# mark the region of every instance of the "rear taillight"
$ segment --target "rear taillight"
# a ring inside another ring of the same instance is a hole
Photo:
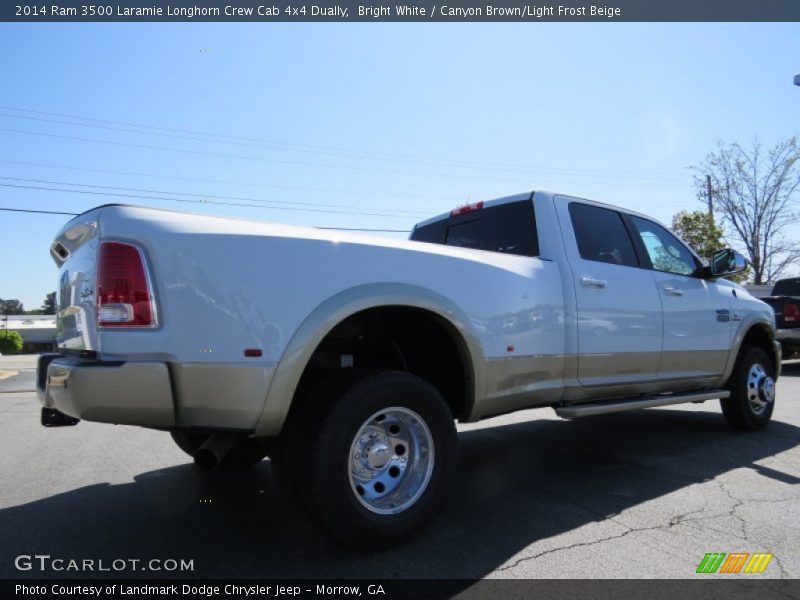
[[[800,309],[796,304],[787,301],[784,305],[784,314],[783,314],[785,322],[795,322],[800,320]]]
[[[118,242],[103,242],[100,246],[97,269],[97,324],[101,327],[154,327],[156,322],[154,294],[147,273],[144,256],[140,249],[130,244]]]

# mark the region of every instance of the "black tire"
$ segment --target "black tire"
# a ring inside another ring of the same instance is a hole
[[[764,427],[769,423],[774,407],[774,369],[771,361],[765,351],[758,347],[746,347],[741,350],[733,371],[725,387],[731,394],[729,398],[720,400],[723,414],[727,422],[736,429],[747,431],[757,430]],[[772,401],[765,401],[768,395],[763,392],[765,382],[768,387],[771,380],[773,387]]]
[[[313,442],[318,431],[320,421],[324,416],[334,400],[353,384],[354,378],[350,372],[317,383],[298,391],[286,422],[271,451],[270,459],[273,479],[276,487],[291,505],[300,508],[316,525],[323,525],[316,505],[313,501],[309,478],[304,466],[311,463]]]
[[[269,440],[261,438],[246,437],[237,442],[228,452],[217,468],[224,470],[235,470],[248,468],[257,464],[269,454]],[[172,431],[170,433],[177,446],[188,455],[193,458],[204,442],[210,437],[211,433],[188,431]]]
[[[418,535],[442,508],[454,484],[457,468],[457,438],[453,415],[440,393],[426,381],[405,372],[384,372],[359,380],[333,400],[322,418],[316,420],[314,435],[310,440],[311,461],[301,466],[307,485],[301,492],[320,519],[334,535],[347,544],[362,549],[386,548],[400,544]],[[369,493],[351,480],[354,472],[352,450],[364,439],[369,440],[361,458],[371,479]],[[369,432],[383,422],[387,431],[376,435],[377,442],[371,441]],[[391,488],[382,496],[384,487],[378,488],[377,473],[382,473]],[[368,503],[393,503],[396,499],[402,508],[390,504],[369,508]],[[402,452],[398,439],[412,440]],[[405,465],[399,476],[396,464]],[[377,466],[370,463],[373,459],[383,464]],[[380,513],[375,510],[398,511]],[[369,499],[370,493],[378,497]]]

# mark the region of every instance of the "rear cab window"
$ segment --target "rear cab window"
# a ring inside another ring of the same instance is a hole
[[[416,228],[411,235],[410,240],[532,257],[539,256],[539,251],[533,203],[530,199],[526,199],[469,211]]]

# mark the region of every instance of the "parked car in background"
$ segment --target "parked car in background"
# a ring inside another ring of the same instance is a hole
[[[775,310],[777,332],[776,337],[783,347],[784,358],[795,356],[800,352],[800,277],[778,280],[773,288],[770,296],[761,299]]]

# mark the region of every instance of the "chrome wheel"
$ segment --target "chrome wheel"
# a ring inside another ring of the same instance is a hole
[[[400,407],[391,407],[375,413],[360,426],[351,446],[348,465],[350,485],[358,501],[371,512],[378,514],[395,514],[406,510],[420,498],[430,482],[434,463],[434,445],[430,430],[421,417],[414,411]]]
[[[773,403],[775,398],[775,384],[774,380],[760,363],[754,363],[749,370],[747,380],[747,394],[750,406],[754,413],[759,414],[763,413],[769,404]]]

